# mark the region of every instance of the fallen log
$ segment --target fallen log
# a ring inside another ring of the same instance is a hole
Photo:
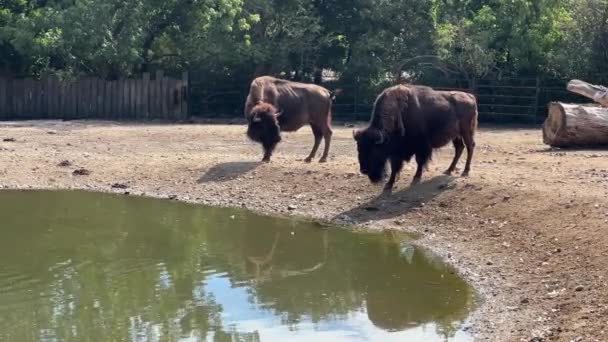
[[[553,102],[549,104],[549,111],[548,116],[543,126],[543,142],[548,145],[555,147],[589,146],[598,145],[608,145],[608,109],[597,105],[581,104],[568,104],[557,102]]]
[[[595,85],[579,80],[572,80],[567,84],[567,89],[571,92],[587,97],[600,104],[608,108],[608,88],[599,85]]]

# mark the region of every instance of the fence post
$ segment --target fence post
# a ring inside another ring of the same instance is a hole
[[[359,79],[357,76],[355,79],[355,84],[354,103],[354,111],[353,115],[355,120],[358,120],[358,115],[359,117],[358,111],[359,83]]]
[[[476,96],[477,98],[477,91],[476,86],[477,84],[476,79],[474,76],[473,78],[469,80],[469,88],[472,94]]]
[[[150,73],[148,72],[144,72],[142,78],[142,84],[143,82],[142,89],[143,87],[142,96],[142,106],[143,104],[142,112],[143,118],[147,120],[150,118],[150,102],[149,104],[150,98]]]
[[[181,103],[181,113],[182,119],[187,119],[189,116],[190,111],[189,108],[189,76],[187,71],[186,71],[182,73],[182,82],[181,87],[182,85],[181,93],[182,91],[182,97],[179,102]]]
[[[539,111],[540,103],[541,85],[541,81],[540,76],[537,76],[536,79],[536,85],[535,104],[535,116],[538,118],[540,115]]]

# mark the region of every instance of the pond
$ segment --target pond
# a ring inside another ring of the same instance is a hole
[[[240,210],[205,207],[163,200],[118,195],[67,191],[0,191],[1,238],[0,243],[0,341],[196,341],[369,341],[468,341],[472,338],[460,329],[475,303],[472,289],[440,260],[405,242],[397,235],[386,233],[355,233],[342,229],[324,229],[318,224],[298,220],[267,217]]]

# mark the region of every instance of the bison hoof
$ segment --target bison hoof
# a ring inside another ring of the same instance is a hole
[[[421,181],[421,179],[419,178],[414,178],[411,183],[411,185],[415,185],[420,183]]]
[[[319,163],[326,163],[327,162],[327,158],[321,158],[319,161]]]
[[[464,171],[461,176],[464,177],[468,177],[469,175],[469,171]]]
[[[270,162],[270,158],[268,157],[264,157],[262,160],[263,163],[268,163]]]
[[[450,176],[451,176],[454,170],[451,170],[449,169],[445,171],[444,174]]]
[[[304,159],[304,162],[307,163],[311,163],[312,159],[311,157],[308,157]]]

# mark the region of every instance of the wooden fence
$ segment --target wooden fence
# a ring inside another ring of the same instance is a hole
[[[166,120],[182,120],[188,118],[188,76],[185,72],[180,80],[164,76],[163,71],[157,71],[153,80],[148,73],[144,73],[141,79],[123,79],[112,81],[95,78],[86,78],[73,81],[62,81],[55,77],[50,77],[39,80],[27,79],[14,79],[0,78],[0,120],[53,119],[92,119],[137,120],[157,119]]]

